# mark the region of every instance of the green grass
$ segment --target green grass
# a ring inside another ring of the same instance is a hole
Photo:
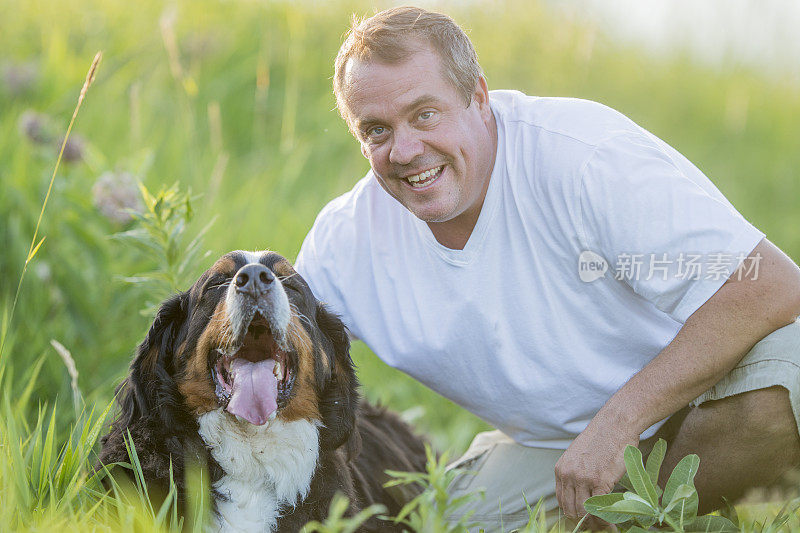
[[[0,0],[0,285],[0,331],[5,345],[0,366],[5,400],[0,453],[0,501],[0,523],[36,528],[42,524],[79,530],[87,526],[115,529],[110,524],[147,522],[147,511],[97,500],[89,478],[73,475],[87,465],[80,454],[58,473],[68,447],[105,409],[151,319],[140,312],[156,296],[152,286],[127,283],[124,278],[163,268],[154,256],[111,236],[131,227],[108,220],[93,204],[92,187],[103,173],[129,173],[154,191],[177,182],[197,196],[185,235],[193,236],[214,219],[203,241],[214,257],[232,249],[274,249],[293,260],[320,207],[349,188],[369,168],[334,109],[330,85],[333,61],[351,12],[370,14],[373,8],[362,1],[325,3],[178,1],[170,9],[153,0],[136,3],[94,0]],[[510,0],[499,4],[449,3],[442,7],[469,30],[492,88],[516,88],[532,94],[572,96],[597,100],[621,111],[680,150],[706,173],[739,210],[795,260],[800,259],[800,185],[796,117],[800,116],[800,90],[779,79],[768,80],[744,69],[710,71],[683,58],[655,61],[537,3]],[[385,365],[360,344],[353,349],[366,395],[404,413],[443,450],[457,456],[485,423]],[[105,59],[73,128],[73,140],[82,138],[82,161],[64,162],[58,170],[39,235],[47,238],[29,266],[12,322],[9,313],[63,136],[92,57],[101,49]],[[74,358],[86,413],[72,405],[72,379],[51,344],[53,339],[64,345]],[[185,288],[211,261],[198,257],[170,282]],[[20,122],[30,109],[42,114],[36,143],[20,131]]]

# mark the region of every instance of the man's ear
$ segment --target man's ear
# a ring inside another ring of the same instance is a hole
[[[321,396],[320,411],[322,417],[323,427],[320,434],[322,446],[334,450],[346,442],[349,458],[355,457],[360,449],[360,436],[355,430],[355,420],[359,403],[358,384],[349,350],[350,342],[345,326],[337,316],[326,309],[323,304],[318,304],[316,316],[317,325],[333,346],[333,353],[330,358],[331,368],[331,379],[324,385]]]
[[[472,97],[485,119],[488,117],[487,112],[490,116],[491,110],[489,100],[489,93],[487,81],[482,74],[477,81],[476,86],[473,92]]]
[[[169,298],[162,303],[152,324],[143,342],[138,346],[136,355],[131,365],[129,375],[117,390],[118,398],[121,410],[118,422],[122,429],[141,419],[156,415],[163,418],[168,427],[176,427],[173,414],[180,401],[173,377],[179,333],[188,315],[188,293],[179,293]]]

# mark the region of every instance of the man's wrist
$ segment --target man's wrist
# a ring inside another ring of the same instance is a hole
[[[652,424],[647,423],[638,411],[630,405],[618,400],[617,395],[614,395],[598,412],[592,420],[590,424],[595,426],[602,431],[606,431],[611,430],[623,437],[637,437]]]

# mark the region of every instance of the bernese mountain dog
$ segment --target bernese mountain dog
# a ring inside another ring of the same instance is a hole
[[[387,470],[422,471],[425,466],[424,442],[394,414],[359,400],[347,332],[342,322],[315,298],[306,282],[295,272],[288,261],[276,253],[234,251],[220,258],[190,289],[164,300],[117,393],[120,410],[103,442],[98,465],[129,462],[125,436],[131,436],[150,493],[167,494],[171,472],[178,489],[179,503],[185,507],[187,457],[208,463],[214,504],[212,529],[230,531],[298,532],[308,520],[324,520],[337,490],[350,498],[349,515],[377,502],[386,506],[389,516],[398,513],[404,501],[383,487]],[[390,531],[399,529],[391,522],[373,518],[362,526],[362,531]]]

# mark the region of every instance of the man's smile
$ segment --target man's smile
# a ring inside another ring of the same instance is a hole
[[[420,173],[402,178],[406,181],[415,189],[419,189],[426,188],[434,183],[443,173],[446,165],[440,165],[440,166],[429,169]]]

